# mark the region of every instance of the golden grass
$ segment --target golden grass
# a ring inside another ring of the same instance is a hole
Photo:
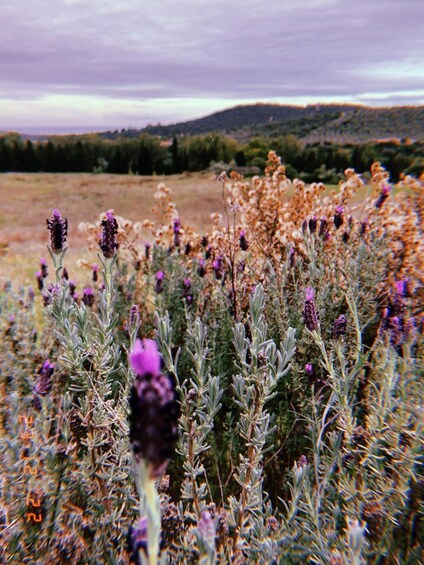
[[[81,258],[94,262],[97,258],[86,250],[86,239],[78,230],[79,222],[95,223],[101,213],[111,209],[118,215],[133,221],[141,221],[152,217],[151,210],[155,203],[153,195],[159,182],[164,182],[172,191],[172,195],[183,223],[190,223],[199,233],[212,225],[210,215],[214,212],[223,210],[222,186],[211,173],[187,173],[165,177],[155,176],[146,177],[138,176],[75,174],[4,174],[0,176],[0,282],[11,278],[20,282],[34,280],[34,272],[38,269],[38,257],[47,255],[46,244],[49,238],[45,220],[51,216],[53,208],[58,208],[69,221],[68,239],[70,248],[65,262],[71,265]]]

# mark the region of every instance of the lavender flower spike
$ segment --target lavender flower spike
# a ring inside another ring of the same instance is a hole
[[[156,344],[153,340],[144,340],[143,344],[137,339],[130,355],[130,363],[137,376],[135,385],[132,389],[129,401],[130,407],[130,439],[135,459],[139,463],[143,460],[148,466],[150,479],[155,479],[163,473],[173,452],[177,438],[177,426],[179,411],[173,382],[168,376],[161,374],[160,367],[161,359]]]
[[[50,391],[52,387],[52,382],[51,378],[53,374],[55,366],[53,362],[52,364],[48,358],[43,364],[42,368],[38,372],[36,384],[34,389],[36,393],[42,396],[47,395]]]
[[[132,368],[138,377],[144,377],[148,375],[156,376],[160,376],[160,363],[161,359],[157,347],[155,340],[147,339],[143,340],[137,339],[130,354],[130,363]]]
[[[68,222],[67,219],[63,219],[58,209],[54,209],[52,214],[52,218],[47,220],[47,227],[50,232],[50,248],[53,253],[58,255],[62,253],[66,247],[66,242],[68,226]]]
[[[113,258],[115,254],[118,247],[117,237],[118,229],[118,225],[116,220],[111,210],[106,213],[106,219],[102,220],[101,224],[103,228],[101,239],[99,243],[101,249],[105,258],[109,259]]]
[[[314,300],[315,291],[310,287],[305,288],[305,303],[303,313],[304,321],[307,328],[311,331],[317,330],[319,326],[319,321]]]
[[[340,314],[336,320],[334,322],[331,333],[331,339],[332,339],[336,340],[345,335],[347,326],[347,320],[345,316],[346,315]]]

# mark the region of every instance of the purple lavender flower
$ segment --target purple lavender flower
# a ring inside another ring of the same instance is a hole
[[[216,534],[215,523],[209,511],[205,509],[203,509],[202,513],[197,525],[197,530],[201,537],[207,545],[212,548],[215,547],[215,540]]]
[[[301,226],[303,234],[306,234],[306,232],[308,224],[307,219],[304,219],[302,223],[302,226]]]
[[[68,284],[69,292],[71,295],[75,293],[76,288],[76,284],[74,280],[72,279],[73,280],[69,280]]]
[[[191,283],[190,279],[186,278],[188,279],[184,279],[183,284],[183,295],[189,305],[193,302],[193,296],[190,291],[191,287]]]
[[[140,339],[137,339],[130,354],[130,364],[135,373],[140,377],[144,377],[147,375],[160,376],[160,365],[161,359],[155,341],[146,338],[142,343]]]
[[[187,255],[189,255],[191,251],[192,247],[190,242],[187,242],[187,244],[185,246],[184,254]]]
[[[298,462],[298,466],[301,468],[306,468],[308,465],[308,461],[306,456],[302,454]]]
[[[361,222],[360,227],[360,236],[364,236],[369,226],[369,223],[367,218]]]
[[[210,246],[208,246],[205,252],[205,260],[211,259],[210,258],[212,255],[212,247]]]
[[[128,533],[127,540],[129,552],[131,554],[131,558],[135,565],[141,565],[140,563],[139,552],[142,551],[148,559],[148,521],[147,517],[143,517],[138,521],[136,526],[132,525],[131,526]]]
[[[145,245],[145,257],[146,261],[148,261],[150,257],[151,245],[148,241]]]
[[[343,216],[344,208],[341,206],[337,206],[336,209],[333,221],[336,229],[337,231],[342,225],[344,220]]]
[[[173,223],[174,244],[175,247],[179,247],[181,244],[180,231],[181,233],[181,224],[180,219],[176,218]]]
[[[197,272],[200,277],[204,277],[206,273],[205,265],[205,261],[204,259],[200,259],[198,263],[198,268]]]
[[[163,289],[163,284],[164,278],[165,276],[163,271],[158,271],[155,276],[156,280],[155,290],[157,294],[158,294],[162,293]]]
[[[27,294],[28,300],[31,304],[33,302],[35,297],[33,289],[32,286],[28,287]]]
[[[41,396],[45,396],[51,391],[52,385],[52,377],[55,367],[54,363],[50,363],[48,358],[43,364],[42,368],[38,372],[36,382],[34,389],[35,393]]]
[[[41,271],[37,271],[35,274],[37,282],[38,289],[41,291],[43,290],[44,286],[44,279]]]
[[[52,303],[52,301],[51,294],[48,292],[44,290],[43,290],[41,294],[43,301],[43,306],[46,307]]]
[[[303,312],[304,321],[307,328],[311,331],[317,330],[319,326],[319,321],[314,300],[314,291],[311,287],[307,287],[305,291],[305,302]]]
[[[344,243],[348,243],[350,239],[350,235],[349,232],[345,231],[344,232],[342,235],[342,240]]]
[[[118,229],[118,225],[116,219],[110,209],[106,214],[106,219],[102,220],[101,224],[103,228],[101,239],[99,245],[102,251],[105,258],[110,259],[114,256],[118,247],[117,237]]]
[[[375,207],[379,209],[380,208],[381,208],[384,202],[388,197],[390,193],[391,189],[390,185],[386,184],[388,183],[383,183],[380,194],[378,198],[375,203]]]
[[[241,230],[239,238],[239,243],[241,250],[245,251],[248,249],[249,245],[249,244],[245,236],[245,230]]]
[[[92,267],[92,280],[93,282],[97,282],[98,280],[98,269],[99,269],[97,264],[93,264]]]
[[[91,287],[87,287],[83,289],[83,291],[82,302],[88,307],[93,307],[94,303],[94,293],[92,288]]]
[[[215,275],[216,279],[222,279],[224,272],[223,263],[223,259],[222,255],[220,255],[213,261],[212,265]]]
[[[292,270],[294,268],[295,264],[295,249],[293,248],[291,248],[289,252],[289,266]]]
[[[322,237],[324,236],[327,230],[328,223],[327,218],[323,216],[320,220],[319,236]]]
[[[66,242],[68,226],[68,222],[67,219],[63,219],[58,209],[54,209],[52,214],[52,218],[47,220],[47,227],[50,232],[50,247],[52,252],[56,254],[61,254],[66,246]]]
[[[136,304],[135,304],[131,306],[129,314],[129,324],[133,327],[139,327],[141,322],[140,307]]]
[[[345,315],[341,314],[340,314],[336,320],[334,322],[331,332],[331,339],[336,340],[345,335],[347,326],[347,320]]]
[[[67,269],[64,267],[62,270],[61,277],[62,275],[62,279],[67,280],[69,279],[69,275]]]
[[[130,354],[130,364],[136,374],[136,381],[131,393],[129,402],[130,406],[130,441],[136,462],[143,460],[148,464],[151,478],[156,478],[165,470],[169,460],[173,453],[177,437],[177,423],[179,414],[174,385],[170,378],[160,372],[161,359],[156,344],[153,340],[136,340],[133,349]]]
[[[201,242],[202,247],[207,248],[208,246],[208,239],[206,235],[202,237]]]
[[[41,258],[40,260],[40,264],[41,274],[43,278],[47,278],[48,274],[48,266],[46,261],[45,258]]]
[[[402,279],[404,280],[397,281],[396,284],[396,292],[397,296],[395,300],[400,298],[404,298],[411,297],[412,293],[410,281],[409,279]]]
[[[314,377],[314,371],[313,366],[311,363],[307,363],[304,368],[305,374],[308,378],[308,379],[312,380]]]
[[[309,225],[308,223],[310,233],[312,234],[316,231],[318,219],[315,216],[310,219],[309,220]]]

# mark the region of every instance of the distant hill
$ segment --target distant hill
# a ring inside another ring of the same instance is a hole
[[[306,142],[329,141],[342,143],[371,141],[381,139],[400,138],[410,138],[414,140],[424,140],[424,106],[413,106],[382,108],[373,108],[357,105],[342,104],[314,105],[303,107],[272,104],[256,104],[239,106],[221,111],[202,118],[169,125],[151,125],[139,130],[133,129],[101,133],[101,137],[111,139],[118,137],[138,137],[142,132],[168,138],[179,135],[197,135],[217,132],[231,136],[242,142],[256,135],[271,137],[291,134]]]

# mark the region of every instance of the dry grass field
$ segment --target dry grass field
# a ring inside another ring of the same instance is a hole
[[[40,256],[45,256],[48,237],[46,218],[50,217],[53,209],[58,208],[69,221],[69,250],[66,263],[70,264],[83,257],[96,261],[95,256],[87,251],[85,237],[78,230],[79,222],[96,222],[100,214],[109,209],[114,209],[116,214],[133,221],[141,221],[152,217],[151,211],[155,203],[154,194],[158,183],[163,182],[170,188],[182,221],[188,222],[200,231],[211,225],[210,213],[223,210],[222,186],[211,173],[186,173],[167,177],[155,177],[80,174],[4,174],[0,176],[0,283],[10,278],[17,281],[32,280]]]

